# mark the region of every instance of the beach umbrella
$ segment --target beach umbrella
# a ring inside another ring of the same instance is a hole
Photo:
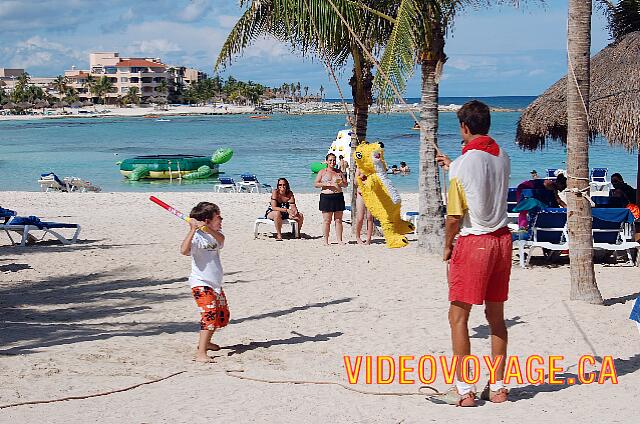
[[[16,106],[21,109],[28,109],[33,107],[33,104],[29,102],[21,102],[16,105]]]
[[[46,100],[38,100],[34,105],[34,107],[39,109],[41,108],[45,108],[50,106],[50,103]]]
[[[89,100],[85,100],[85,101],[81,103],[83,107],[84,106],[93,106],[93,102]]]
[[[589,117],[590,135],[592,139],[599,135],[605,137],[611,145],[622,145],[630,152],[636,150],[638,154],[638,164],[637,187],[640,186],[640,114],[640,40],[640,31],[629,33],[618,41],[607,46],[591,59],[591,82],[589,104]],[[567,130],[566,76],[553,85],[524,110],[518,123],[516,134],[516,142],[520,147],[531,150],[542,148],[548,140],[558,140],[566,144]]]
[[[3,108],[6,110],[14,109],[16,108],[16,104],[10,101],[4,105]]]
[[[59,101],[54,104],[53,107],[58,108],[63,108],[69,105],[68,104],[66,101]]]
[[[73,108],[78,108],[83,106],[83,103],[78,101],[74,102],[69,106]]]

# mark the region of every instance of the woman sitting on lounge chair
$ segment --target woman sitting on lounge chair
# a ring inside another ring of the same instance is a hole
[[[298,224],[298,233],[299,235],[303,224],[304,215],[297,210],[295,202],[295,197],[286,178],[279,178],[277,182],[277,186],[272,193],[270,205],[265,213],[265,217],[274,221],[276,230],[276,241],[282,241],[282,236],[281,232],[283,220],[287,219],[296,221]]]

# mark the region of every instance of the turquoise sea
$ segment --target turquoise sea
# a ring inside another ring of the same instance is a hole
[[[231,147],[235,152],[232,160],[220,167],[224,174],[239,179],[239,174],[247,172],[255,173],[260,181],[274,186],[277,177],[286,176],[296,192],[315,192],[309,164],[323,159],[338,130],[344,129],[345,117],[341,115],[276,115],[268,120],[251,120],[247,115],[170,117],[170,122],[158,122],[154,119],[136,118],[81,118],[22,121],[0,121],[0,160],[1,190],[38,191],[37,179],[41,173],[53,171],[60,177],[74,176],[86,179],[108,191],[208,191],[213,189],[216,179],[188,182],[156,180],[129,182],[120,175],[115,161],[139,155],[183,153],[209,155],[219,147]],[[491,134],[508,152],[512,161],[512,186],[528,178],[530,170],[535,169],[542,175],[547,167],[565,168],[566,149],[559,143],[553,142],[543,150],[534,152],[520,150],[514,142],[518,112],[493,113]],[[372,115],[369,121],[369,140],[382,140],[385,145],[385,155],[389,166],[404,161],[417,171],[419,138],[418,132],[411,129],[413,121],[408,114]],[[593,144],[590,151],[591,167],[608,167],[611,172],[621,172],[629,182],[634,181],[637,170],[637,157],[621,148],[610,147],[601,138]],[[440,113],[439,144],[452,158],[460,154],[460,138],[455,113]],[[492,97],[480,99],[494,107],[525,108],[535,97]],[[417,191],[417,172],[406,175],[393,175],[392,180],[401,191]],[[439,99],[443,105],[464,103],[468,98],[451,97]]]

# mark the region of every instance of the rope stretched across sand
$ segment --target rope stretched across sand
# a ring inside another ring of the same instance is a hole
[[[96,397],[104,396],[112,394],[126,391],[145,385],[151,384],[165,380],[175,376],[187,372],[185,371],[180,371],[164,377],[157,379],[141,383],[121,389],[117,389],[105,392],[88,395],[73,396],[62,398],[46,400],[35,401],[31,401],[16,403],[12,404],[0,405],[0,409],[2,409],[24,405],[28,405],[50,403],[60,402],[64,401],[73,400],[86,399]]]

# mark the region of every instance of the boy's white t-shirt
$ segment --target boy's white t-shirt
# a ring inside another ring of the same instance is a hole
[[[217,242],[215,238],[210,234],[199,231],[194,234],[191,245],[192,269],[189,281],[191,287],[206,286],[213,288],[218,294],[222,290],[223,272],[219,252],[224,245]]]

